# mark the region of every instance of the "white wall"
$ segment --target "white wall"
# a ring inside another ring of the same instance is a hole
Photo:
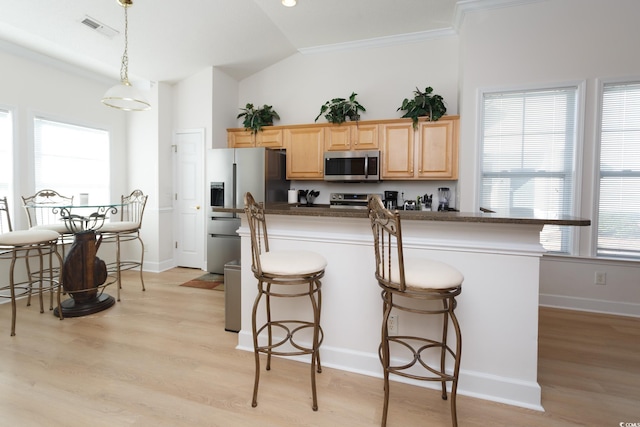
[[[33,145],[32,122],[34,115],[44,115],[48,117],[76,124],[96,127],[108,130],[111,135],[111,153],[112,167],[110,177],[113,198],[118,198],[121,191],[126,187],[127,173],[118,169],[126,160],[126,118],[122,112],[106,107],[100,102],[105,91],[116,82],[89,78],[73,73],[72,68],[54,61],[34,54],[27,58],[25,51],[3,44],[0,48],[0,62],[2,69],[0,83],[0,104],[13,110],[15,121],[16,152],[14,152],[14,197],[9,202],[15,212],[12,218],[15,230],[28,227],[20,196],[34,194]]]
[[[312,123],[325,102],[336,97],[348,98],[352,92],[358,93],[357,100],[368,110],[362,114],[362,120],[401,118],[401,112],[396,111],[404,99],[412,97],[416,86],[422,90],[431,85],[436,93],[444,97],[448,114],[458,114],[458,37],[451,36],[431,40],[405,44],[400,46],[373,48],[306,55],[296,54],[240,82],[238,107],[243,107],[247,103],[272,105],[282,118],[275,125]],[[322,116],[317,122],[323,123],[327,120]],[[241,120],[237,120],[237,127],[242,127]]]
[[[586,92],[582,146],[582,198],[578,217],[595,218],[594,174],[597,170],[594,155],[596,147],[597,78],[640,77],[640,56],[636,54],[640,31],[636,21],[640,13],[640,2],[633,0],[617,0],[613,2],[598,0],[564,0],[538,2],[514,7],[468,13],[465,17],[460,35],[461,93],[460,109],[461,117],[460,172],[458,191],[462,210],[473,210],[477,207],[476,192],[479,117],[478,96],[480,90],[555,84],[567,82],[585,82]],[[580,227],[580,255],[581,259],[550,257],[544,257],[541,267],[541,304],[622,314],[640,316],[640,267],[637,263],[589,259],[593,227]],[[607,286],[594,285],[595,271],[607,272]]]
[[[212,104],[213,103],[211,144],[206,148],[227,148],[227,129],[236,126],[236,117],[239,112],[229,107],[238,104],[238,89],[239,83],[222,71],[214,67],[212,71],[213,79]]]

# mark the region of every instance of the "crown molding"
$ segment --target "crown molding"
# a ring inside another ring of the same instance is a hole
[[[508,7],[524,5],[525,4],[541,2],[546,0],[458,0],[454,9],[453,28],[458,32],[462,26],[465,17],[467,13],[483,10],[487,10]]]
[[[437,30],[418,32],[361,40],[353,42],[340,43],[297,49],[301,54],[308,55],[339,51],[353,50],[358,49],[384,47],[417,42],[433,39],[454,36],[457,32],[452,28],[446,28]]]
[[[453,36],[457,35],[463,23],[466,14],[477,11],[524,5],[524,4],[540,2],[545,0],[458,0],[455,5],[454,14],[452,21],[452,26],[444,29],[418,32],[361,40],[352,42],[340,43],[297,49],[301,54],[306,55],[318,54],[331,52],[353,50],[365,48],[385,47],[434,39]]]

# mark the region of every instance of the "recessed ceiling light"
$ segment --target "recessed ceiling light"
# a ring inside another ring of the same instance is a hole
[[[287,7],[292,7],[296,5],[297,3],[297,1],[295,0],[282,0],[282,4]]]

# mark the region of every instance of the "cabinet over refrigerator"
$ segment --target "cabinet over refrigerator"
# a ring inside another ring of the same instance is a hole
[[[290,184],[286,180],[286,170],[285,151],[262,148],[245,148],[239,149],[224,148],[208,150],[206,163],[207,179],[210,184],[210,206],[237,209],[244,208],[244,195],[247,191],[252,193],[257,201],[266,203],[279,202],[287,202],[287,192]],[[240,226],[240,214],[211,211],[207,219],[207,271],[223,275],[225,262],[240,260],[240,238],[236,231]]]

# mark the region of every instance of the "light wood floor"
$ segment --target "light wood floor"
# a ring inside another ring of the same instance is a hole
[[[311,411],[308,364],[276,358],[271,371],[262,373],[258,408],[251,407],[254,366],[252,353],[234,349],[238,335],[224,331],[224,292],[181,287],[177,285],[202,274],[200,270],[176,269],[160,274],[145,273],[147,292],[142,292],[134,274],[127,274],[120,304],[98,314],[60,321],[50,313],[40,314],[36,306],[19,305],[16,336],[9,337],[10,305],[0,304],[0,426],[112,426],[329,426],[333,427],[376,426],[380,424],[383,380],[327,368],[318,376],[319,412]],[[541,308],[540,329],[539,379],[545,413],[463,396],[458,397],[459,426],[618,426],[621,422],[640,423],[640,320]],[[449,404],[435,391],[393,382],[388,426],[450,426]]]

